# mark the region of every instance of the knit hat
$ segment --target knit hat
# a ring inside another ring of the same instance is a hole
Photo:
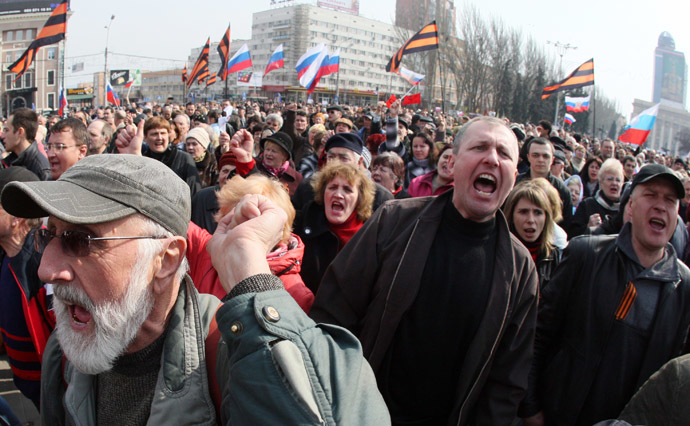
[[[229,165],[236,166],[236,158],[235,154],[231,151],[228,151],[221,156],[219,162],[219,169],[222,169],[225,165]]]
[[[284,132],[277,132],[273,134],[260,140],[260,146],[263,151],[266,140],[272,142],[280,146],[288,155],[288,159],[292,159],[292,152],[293,144],[292,140],[288,134]]]
[[[68,223],[85,225],[109,222],[137,213],[148,217],[175,235],[185,236],[191,216],[191,199],[188,185],[174,172],[162,162],[147,157],[124,154],[87,156],[68,169],[55,181],[21,182],[11,182],[4,188],[0,199],[5,210],[14,216],[26,218],[38,218],[50,215]]]
[[[325,148],[325,152],[329,151],[332,147],[341,147],[349,149],[360,155],[362,154],[364,144],[361,138],[357,134],[353,133],[337,133],[329,138],[326,143]]]
[[[190,130],[189,130],[186,136],[185,141],[189,139],[189,138],[193,138],[206,149],[210,143],[210,138],[208,132],[204,128],[200,127],[196,127]]]

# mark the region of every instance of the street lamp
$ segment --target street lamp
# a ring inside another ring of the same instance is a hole
[[[104,75],[104,93],[103,91],[104,96],[103,101],[104,99],[104,107],[107,103],[107,89],[108,67],[108,51],[109,35],[110,29],[112,22],[115,18],[115,15],[111,15],[110,21],[109,21],[108,25],[103,28],[107,29],[105,49]]]
[[[570,45],[569,43],[564,44],[558,41],[554,42],[550,41],[547,41],[547,44],[551,44],[556,48],[558,53],[560,57],[559,68],[559,72],[562,68],[562,63],[564,54],[569,50],[573,50],[577,49],[577,46]],[[558,117],[560,101],[560,91],[557,94],[556,106],[556,110],[553,123],[555,126],[558,122]]]

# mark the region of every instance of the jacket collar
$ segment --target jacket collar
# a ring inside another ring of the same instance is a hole
[[[680,273],[675,252],[670,243],[667,243],[664,252],[664,256],[652,266],[644,270],[637,278],[641,278],[664,282],[674,282],[680,280]],[[616,244],[621,253],[631,260],[641,266],[639,259],[633,248],[632,241],[632,225],[628,222],[622,228],[616,240]]]

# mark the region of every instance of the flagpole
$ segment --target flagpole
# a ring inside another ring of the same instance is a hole
[[[596,137],[596,113],[595,90],[595,86],[593,85],[591,96],[592,98],[592,113],[593,117],[592,122],[592,138]]]

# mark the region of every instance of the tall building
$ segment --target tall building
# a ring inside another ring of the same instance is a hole
[[[288,4],[252,14],[252,35],[250,40],[232,40],[230,56],[244,44],[248,44],[253,64],[252,72],[262,77],[271,54],[282,42],[284,54],[284,68],[272,71],[262,79],[256,79],[258,87],[237,85],[237,74],[229,75],[229,92],[231,97],[236,99],[240,97],[275,99],[279,94],[283,99],[304,101],[307,97],[306,89],[298,84],[296,69],[297,60],[310,48],[324,42],[332,52],[340,48],[340,72],[322,78],[311,98],[314,103],[333,103],[337,93],[341,102],[355,104],[371,104],[381,95],[393,93],[399,97],[410,89],[409,83],[401,77],[385,71],[385,66],[391,57],[403,43],[395,26],[359,16],[355,13],[356,9],[352,7],[339,10],[307,4]],[[210,96],[215,93],[223,94],[224,84],[220,81],[207,89],[194,83],[191,89],[200,96]],[[215,45],[210,47],[209,69],[214,74],[220,65]],[[191,69],[199,53],[197,48],[190,53],[188,68]],[[335,1],[319,1],[318,5],[327,6]]]
[[[664,32],[659,35],[658,44],[655,50],[653,98],[653,102],[666,104],[673,107],[685,110],[686,106],[687,82],[687,66],[684,54],[675,50],[675,41],[668,32]]]
[[[6,69],[21,56],[43,27],[58,1],[44,1],[0,2],[0,33],[2,37],[0,44],[1,76],[0,84],[2,95],[0,101],[1,114],[6,116],[17,108],[23,107],[34,108],[39,112],[56,110],[58,108],[59,90],[62,73],[59,60],[64,46],[64,42],[48,46],[41,47],[32,64],[20,79],[16,79],[16,74]]]

